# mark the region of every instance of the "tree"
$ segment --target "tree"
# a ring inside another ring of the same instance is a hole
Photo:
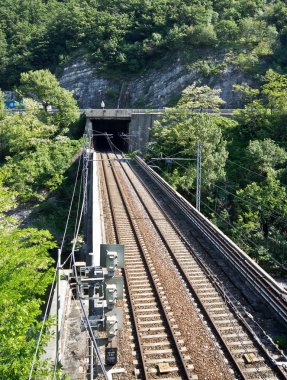
[[[40,297],[44,295],[48,285],[51,283],[52,273],[51,265],[53,261],[49,256],[49,250],[55,247],[50,234],[46,231],[39,231],[35,229],[12,229],[9,231],[0,229],[0,246],[1,254],[0,277],[0,332],[1,336],[0,345],[0,377],[4,379],[19,380],[27,380],[30,368],[33,358],[41,324],[38,320],[41,314],[41,306],[43,302]],[[41,345],[43,347],[44,340]]]
[[[31,71],[21,74],[20,83],[21,81],[20,91],[22,95],[31,97],[40,102],[43,106],[44,110],[43,114],[45,122],[54,123],[62,129],[67,127],[78,119],[79,115],[79,110],[75,101],[71,93],[65,89],[61,88],[59,83],[55,76],[47,70],[40,70],[36,71]],[[48,113],[48,105],[56,108],[55,113]]]
[[[5,68],[7,61],[7,45],[6,36],[4,32],[3,32],[0,27],[0,68],[1,70],[5,69]]]
[[[219,95],[221,91],[220,89],[212,89],[207,86],[199,86],[197,87],[194,83],[183,90],[181,97],[178,104],[180,108],[195,109],[212,109],[216,110],[225,103],[220,97]]]
[[[269,175],[263,182],[256,184],[258,183],[253,182],[237,192],[238,197],[235,202],[236,202],[238,209],[238,221],[240,221],[241,226],[249,235],[251,230],[257,231],[257,233],[261,233],[264,238],[267,239],[269,235],[271,227],[279,229],[283,232],[286,231],[285,222],[284,222],[287,218],[287,202],[286,191],[279,181],[275,179],[273,175]]]
[[[200,139],[202,142],[202,167],[203,189],[210,189],[211,185],[225,176],[224,168],[227,155],[226,144],[223,139],[220,126],[227,122],[218,116],[213,116],[203,113],[194,113],[184,109],[180,108],[167,110],[164,115],[160,120],[156,122],[152,130],[152,141],[149,146],[152,156],[158,157],[162,154],[165,156],[181,158],[196,159],[197,153],[197,144]],[[176,188],[189,191],[195,188],[196,174],[196,165],[191,161],[182,162],[174,160],[172,164],[162,165],[160,160],[158,164],[162,166],[165,171],[165,175]]]
[[[216,33],[218,37],[223,43],[228,44],[233,43],[236,38],[237,38],[239,29],[237,23],[233,20],[221,20],[216,26]]]
[[[279,110],[287,109],[287,76],[277,73],[271,69],[269,69],[264,76],[264,80],[265,84],[263,84],[262,89],[262,94],[266,96],[267,103],[267,107],[268,107],[272,110],[276,109]]]
[[[38,145],[48,142],[48,139],[54,136],[57,128],[52,125],[46,125],[30,112],[25,112],[27,113],[10,115],[0,122],[0,158],[4,158],[7,156],[18,154],[26,154],[36,149]],[[39,110],[35,111],[39,113]]]
[[[70,166],[74,157],[81,147],[81,141],[75,141],[63,136],[55,141],[50,141],[46,140],[44,144],[37,144],[35,151],[20,155],[15,158],[7,158],[7,161],[1,171],[4,183],[17,193],[19,198],[23,202],[38,199],[43,199],[43,191],[52,191],[59,187],[62,183],[65,177],[65,172]]]
[[[278,146],[275,142],[270,139],[266,139],[262,141],[256,140],[250,141],[247,149],[247,159],[250,164],[250,168],[254,171],[262,175],[266,175],[267,173],[271,173],[275,174],[277,169],[287,161],[287,152],[282,148]],[[251,175],[254,177],[254,174]]]
[[[240,93],[244,102],[245,103],[249,103],[253,101],[259,94],[260,93],[259,89],[255,89],[251,87],[246,83],[242,83],[241,85],[237,84],[234,84],[233,87],[233,91],[238,92]]]

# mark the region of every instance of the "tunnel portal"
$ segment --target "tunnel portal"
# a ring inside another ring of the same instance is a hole
[[[93,139],[94,149],[99,152],[116,151],[128,152],[129,146],[129,127],[130,119],[95,119],[92,121],[93,129]],[[106,136],[102,135],[106,133],[109,135],[110,141]]]

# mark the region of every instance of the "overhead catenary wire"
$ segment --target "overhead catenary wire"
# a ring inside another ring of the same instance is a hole
[[[284,225],[287,225],[287,220],[283,219],[281,215],[277,212],[273,210],[273,211],[268,210],[265,208],[260,205],[262,204],[257,203],[257,204],[252,202],[248,200],[250,198],[248,197],[247,199],[242,197],[227,190],[218,185],[214,184],[213,186],[218,188],[223,191],[231,195],[232,195],[236,198],[255,207],[260,211],[265,211],[269,213],[270,213],[271,216],[277,217],[281,220]],[[256,199],[252,198],[250,199],[254,199],[254,200]]]
[[[58,272],[68,261],[70,259],[72,259],[75,266],[75,248],[78,238],[84,208],[84,204],[86,196],[87,190],[87,184],[86,182],[83,197],[81,210],[78,222],[76,220],[74,235],[74,239],[73,244],[72,251],[64,263],[60,266],[58,260],[54,275],[49,295],[44,314],[43,320],[39,334],[36,347],[31,366],[28,380],[31,380],[33,375],[41,342],[44,329],[48,316],[48,312],[52,299],[54,289]],[[108,379],[104,365],[92,330],[88,319],[86,314],[82,300],[80,300],[81,307],[85,316],[85,319],[88,326],[89,334],[93,343],[93,348],[95,352],[98,357],[105,379]],[[72,206],[74,200],[79,173],[80,164],[82,155],[81,156],[78,165],[77,174],[70,205],[68,215],[66,222],[60,250],[62,251],[64,244],[68,226],[71,214]],[[57,359],[56,357],[54,368],[53,377],[55,377],[56,373]],[[85,164],[88,165],[88,162]],[[77,214],[78,217],[78,211]],[[77,283],[78,286],[78,280]]]
[[[73,202],[74,200],[78,178],[80,167],[82,156],[82,154],[81,153],[78,164],[76,177],[71,200],[68,214],[67,219],[65,226],[64,232],[61,245],[60,248],[61,252],[62,252],[65,240],[66,235],[69,222],[71,214]]]
[[[84,188],[82,204],[79,218],[79,222],[77,228],[76,235],[73,244],[71,255],[74,268],[75,277],[78,290],[79,295],[80,294],[80,284],[77,273],[75,263],[76,265],[75,256],[75,248],[77,241],[81,224],[81,222],[84,210],[85,200],[87,193],[87,183],[84,183]],[[104,376],[106,380],[108,380],[108,378],[102,358],[96,342],[95,337],[85,310],[81,297],[79,296],[79,300],[84,316],[86,324],[87,322],[88,330],[93,346],[93,348],[99,360],[102,371]]]
[[[202,202],[208,209],[214,213],[220,218],[225,221],[226,225],[227,224],[238,232],[241,238],[242,243],[248,248],[249,248],[249,244],[244,240],[243,239],[240,231],[230,222],[228,222],[221,217],[218,213],[210,207],[204,202]],[[245,200],[246,202],[245,198],[240,197],[237,195],[232,193],[225,189],[224,189],[217,185],[214,185],[222,190],[227,192],[232,195],[244,201]],[[283,269],[287,268],[270,255],[269,258]],[[112,145],[119,151],[122,153],[111,141],[108,135],[107,134],[107,139],[111,149],[113,151]],[[248,238],[248,242],[254,246],[255,248],[260,249],[260,246],[257,244],[252,240]],[[185,169],[186,169],[186,167],[178,162],[175,158],[174,162],[178,165]],[[189,191],[187,190],[186,189],[187,193],[188,193],[195,197],[195,195]],[[170,156],[165,155],[164,159],[168,159]],[[253,203],[247,201],[247,203],[253,204],[254,206],[259,207]],[[275,212],[280,218],[282,221],[282,217],[279,214]],[[283,223],[286,225],[287,221],[283,220]],[[266,210],[261,206],[260,210]],[[161,172],[164,172],[163,169],[159,168]],[[152,159],[147,160],[152,163]],[[270,214],[274,216],[274,211]],[[174,155],[180,154],[180,152],[179,151],[178,153]],[[133,141],[135,139],[129,138]],[[122,135],[120,137],[123,139]]]
[[[82,203],[79,218],[71,252],[71,258],[73,263],[76,282],[79,294],[80,294],[80,284],[77,273],[75,263],[76,265],[75,256],[75,249],[77,242],[81,225],[82,218],[83,216],[85,203],[87,195],[87,189],[88,183],[86,180],[83,185],[84,186]],[[84,307],[81,297],[79,297],[80,303],[88,328],[89,333],[93,346],[93,348],[95,352],[98,357],[100,364],[104,377],[108,380],[108,378],[103,361],[94,336],[93,332]],[[83,170],[87,169],[88,165],[88,159],[84,165]]]
[[[257,208],[260,207],[259,210],[261,211],[265,211],[270,213],[270,210],[268,210],[257,203],[257,204],[254,203],[248,200],[250,197],[246,198],[248,199],[239,196],[239,195],[233,193],[215,184],[212,185],[214,186],[229,194],[234,196],[236,198],[252,205]],[[272,212],[271,210],[271,215],[280,219],[284,225],[287,225],[287,220],[286,220],[277,212],[273,210]],[[186,167],[178,162],[175,161],[177,165],[181,166],[182,168],[186,169]],[[254,200],[256,199],[254,198],[250,198]]]
[[[56,268],[53,279],[51,287],[49,294],[48,300],[46,306],[44,315],[41,327],[38,338],[36,347],[31,366],[29,375],[28,380],[31,380],[33,375],[34,369],[36,362],[38,354],[44,329],[45,324],[48,316],[48,312],[52,299],[53,292],[54,290],[54,286],[56,281],[57,271],[58,273],[58,268]]]
[[[32,377],[38,353],[40,346],[43,333],[45,324],[48,316],[48,310],[49,310],[55,285],[57,275],[59,268],[59,262],[57,262],[57,267],[56,265],[54,276],[51,287],[48,299],[46,306],[42,323],[37,342],[33,359],[30,370],[29,378],[28,379],[30,380]],[[74,199],[76,186],[78,178],[79,171],[81,158],[82,154],[79,160],[77,172],[76,179],[73,191],[72,198],[70,203],[69,210],[66,222],[63,236],[60,249],[61,251],[62,252],[66,235],[69,222],[71,214],[72,207]]]
[[[234,226],[231,222],[229,222],[226,220],[219,214],[204,202],[201,201],[202,204],[215,214],[227,224],[231,227],[237,231],[240,237],[240,240],[248,249],[250,246],[242,237],[240,230]],[[270,254],[269,259],[274,262],[283,269],[286,270],[286,267],[275,259],[274,259]],[[254,248],[260,249],[261,247],[257,244],[251,239],[249,238],[245,238],[248,242],[254,246]],[[186,189],[185,191],[189,194],[196,198],[195,194]],[[158,168],[163,174],[164,172],[164,170],[160,168]],[[151,160],[147,160],[147,161],[152,163],[152,161]],[[179,164],[177,165],[179,165],[183,167],[183,165]]]

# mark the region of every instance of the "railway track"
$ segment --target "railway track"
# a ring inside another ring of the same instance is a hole
[[[238,309],[219,285],[218,281],[206,267],[202,264],[189,245],[182,237],[174,225],[173,226],[167,218],[163,218],[163,212],[159,207],[155,207],[150,194],[145,191],[142,184],[126,164],[126,173],[129,177],[138,195],[154,223],[161,238],[164,242],[168,249],[181,273],[190,286],[197,300],[200,304],[204,312],[221,342],[234,362],[242,377],[247,379],[252,378],[272,379],[277,377],[282,378],[286,378],[285,373],[275,366],[273,362],[281,357],[278,350],[272,357],[260,343],[254,339],[254,332],[251,328],[242,318]]]
[[[159,378],[172,379],[195,379],[199,378],[193,373],[193,366],[190,358],[186,353],[184,342],[173,320],[173,316],[166,298],[162,290],[161,284],[157,277],[152,275],[154,271],[153,265],[140,233],[131,208],[122,194],[112,161],[105,160],[106,155],[102,161],[104,177],[106,182],[111,211],[111,215],[114,225],[114,241],[125,245],[125,274],[132,311],[132,318],[134,322],[139,350],[139,356],[135,363],[138,368],[140,377],[144,379],[155,379]]]
[[[275,356],[271,357],[269,352],[255,339],[251,328],[242,318],[232,301],[228,298],[213,275],[202,263],[179,233],[176,228],[168,219],[163,210],[159,207],[128,164],[119,160],[115,161],[115,156],[109,155],[110,162],[102,160],[108,189],[114,224],[114,233],[116,241],[126,245],[126,274],[128,287],[132,300],[133,317],[136,327],[141,355],[140,359],[143,363],[144,376],[158,376],[158,359],[168,363],[174,363],[172,367],[173,378],[197,378],[192,373],[193,367],[182,339],[178,339],[179,332],[173,332],[171,337],[159,337],[164,334],[149,333],[152,331],[165,331],[164,323],[169,323],[169,330],[172,332],[175,324],[165,294],[166,289],[161,286],[159,276],[152,276],[156,271],[149,253],[148,246],[142,237],[135,242],[135,238],[131,238],[133,233],[143,237],[143,228],[137,221],[138,217],[132,210],[132,203],[127,200],[131,198],[137,196],[136,202],[142,210],[142,214],[146,214],[151,222],[157,234],[157,238],[168,253],[184,283],[191,293],[212,330],[221,344],[233,367],[237,376],[243,379],[286,379],[284,372],[274,364]],[[179,355],[169,359],[167,355],[175,352],[176,341]],[[164,313],[161,317],[155,315],[159,309]],[[154,352],[156,359],[150,357]],[[182,368],[186,372],[183,377]],[[154,329],[146,326],[153,326]]]
[[[278,285],[275,280],[266,273],[237,246],[207,219],[194,208],[156,173],[138,157],[136,157],[136,162],[159,187],[169,199],[169,201],[175,204],[178,208],[193,224],[202,234],[205,238],[213,244],[218,250],[238,271],[261,296],[266,301],[270,304],[285,324],[287,324],[287,291]]]

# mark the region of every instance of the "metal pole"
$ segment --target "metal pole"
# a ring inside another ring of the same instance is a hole
[[[60,278],[61,258],[61,249],[58,249],[58,254],[57,273],[57,323],[56,342],[56,365],[61,359],[61,346],[60,342],[61,334],[61,302],[60,283]]]
[[[200,212],[201,194],[201,165],[202,147],[202,143],[199,139],[198,143],[197,158],[197,178],[196,197],[196,209]]]
[[[92,340],[90,338],[90,379],[88,380],[94,380],[94,353]]]

